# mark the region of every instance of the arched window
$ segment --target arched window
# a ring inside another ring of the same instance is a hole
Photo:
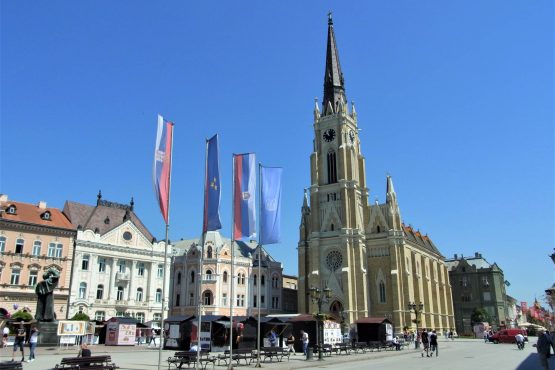
[[[162,301],[162,291],[161,289],[157,289],[156,292],[155,299],[157,303],[161,303]]]
[[[137,272],[138,276],[144,276],[145,274],[145,264],[141,262],[137,264]]]
[[[380,233],[381,231],[379,224],[376,229],[377,229],[377,233]]]
[[[203,298],[203,304],[206,305],[212,305],[213,300],[212,297],[212,292],[208,290],[207,290],[205,291],[204,291],[202,296]]]
[[[7,237],[1,236],[0,237],[0,252],[5,252],[6,238]],[[39,252],[40,254],[40,251]]]
[[[226,283],[227,283],[228,279],[228,275],[227,271],[224,271],[223,274],[223,282]]]
[[[117,295],[116,300],[118,301],[122,301],[124,296],[124,288],[120,286],[118,286],[117,289]]]
[[[190,282],[193,283],[195,282],[195,271],[191,271],[190,278]]]
[[[103,299],[103,292],[104,288],[102,284],[100,284],[97,286],[96,299]]]
[[[178,285],[181,284],[181,272],[178,272],[177,277],[177,283]]]
[[[137,288],[136,295],[136,301],[141,302],[142,302],[143,298],[143,289],[141,288]]]
[[[245,273],[241,274],[241,284],[244,285],[245,283],[245,274],[243,274]]]
[[[253,285],[256,286],[257,284],[257,276],[258,275],[254,274],[253,279]]]
[[[213,252],[212,251],[212,247],[210,246],[208,246],[207,251],[207,257],[205,258],[210,259],[214,258],[212,256]]]
[[[386,296],[385,285],[383,281],[380,281],[379,286],[380,303],[385,303],[386,301]]]
[[[205,279],[210,281],[211,279],[212,281],[212,272],[211,270],[207,270],[206,273]]]
[[[327,167],[328,173],[327,171],[328,179],[328,184],[335,183],[337,182],[336,161],[336,155],[334,151],[330,151],[327,155]]]
[[[264,286],[265,284],[265,275],[261,275],[261,285]]]
[[[86,294],[87,284],[83,282],[81,282],[79,288],[79,297],[80,299],[84,299],[86,298]]]

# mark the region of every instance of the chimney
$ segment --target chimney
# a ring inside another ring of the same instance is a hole
[[[477,252],[475,252],[475,258],[480,258],[481,257],[479,253]]]
[[[39,201],[38,206],[38,208],[42,209],[46,209],[47,205],[48,204],[44,201]]]
[[[8,195],[6,194],[0,194],[0,202],[7,202],[8,200]]]
[[[457,260],[458,259],[458,255],[456,254],[454,254],[454,259]]]

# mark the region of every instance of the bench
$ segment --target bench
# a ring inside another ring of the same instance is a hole
[[[72,369],[105,370],[112,370],[120,368],[114,363],[112,363],[111,356],[107,355],[100,356],[78,357],[62,358],[61,362],[54,367],[57,369]]]
[[[8,361],[4,362],[0,362],[0,370],[22,370],[23,368],[22,363],[20,362],[11,361]]]
[[[203,349],[199,352],[195,351],[183,351],[175,352],[173,356],[168,358],[168,369],[170,369],[172,364],[177,368],[181,369],[185,363],[188,368],[193,365],[197,362],[197,355],[198,357],[198,361],[202,369],[206,369],[207,365],[210,363],[212,363],[214,369],[215,365],[216,357],[210,356],[208,350]]]
[[[370,341],[368,344],[368,349],[373,352],[374,350],[381,351],[381,349],[385,349],[384,350],[388,349],[388,347],[386,343],[379,341]]]
[[[350,344],[346,343],[336,343],[335,346],[336,350],[334,351],[339,355],[343,352],[348,355],[350,354],[351,346]]]
[[[323,344],[322,349],[323,356],[324,355],[330,356],[333,354],[331,353],[336,353],[338,352],[338,348],[333,347],[331,344]]]
[[[354,342],[353,348],[355,352],[356,353],[360,353],[358,352],[364,353],[369,349],[368,344],[365,342],[356,342],[355,344]]]
[[[276,358],[279,363],[283,360],[283,357],[287,357],[288,361],[290,358],[290,353],[288,349],[286,349],[279,347],[262,347],[261,350],[261,357],[264,357],[263,361],[265,361],[268,357],[272,363],[273,358]]]

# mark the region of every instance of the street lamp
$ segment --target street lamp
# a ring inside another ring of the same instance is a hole
[[[317,329],[316,333],[319,352],[318,357],[319,360],[323,360],[323,350],[322,352],[323,344],[323,333],[322,310],[322,304],[327,303],[332,293],[331,289],[327,288],[322,289],[313,287],[309,289],[311,298],[313,303],[317,303],[318,308],[318,312],[316,317],[317,323]]]
[[[420,321],[421,314],[423,310],[424,306],[425,305],[421,302],[418,304],[409,302],[408,305],[409,311],[414,311],[415,315],[415,319],[414,321],[416,325],[416,327],[415,349],[419,348],[419,339],[418,325]]]

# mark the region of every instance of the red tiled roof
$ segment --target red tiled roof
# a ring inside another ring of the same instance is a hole
[[[37,205],[20,202],[16,201],[8,200],[4,202],[0,202],[0,209],[4,211],[0,213],[0,219],[8,221],[19,222],[43,226],[46,227],[52,227],[66,229],[75,229],[75,228],[66,216],[59,209],[46,207],[47,208],[41,208]],[[6,211],[9,206],[14,206],[16,210],[15,214],[10,214]],[[50,217],[48,220],[41,217],[46,211],[50,212]]]

